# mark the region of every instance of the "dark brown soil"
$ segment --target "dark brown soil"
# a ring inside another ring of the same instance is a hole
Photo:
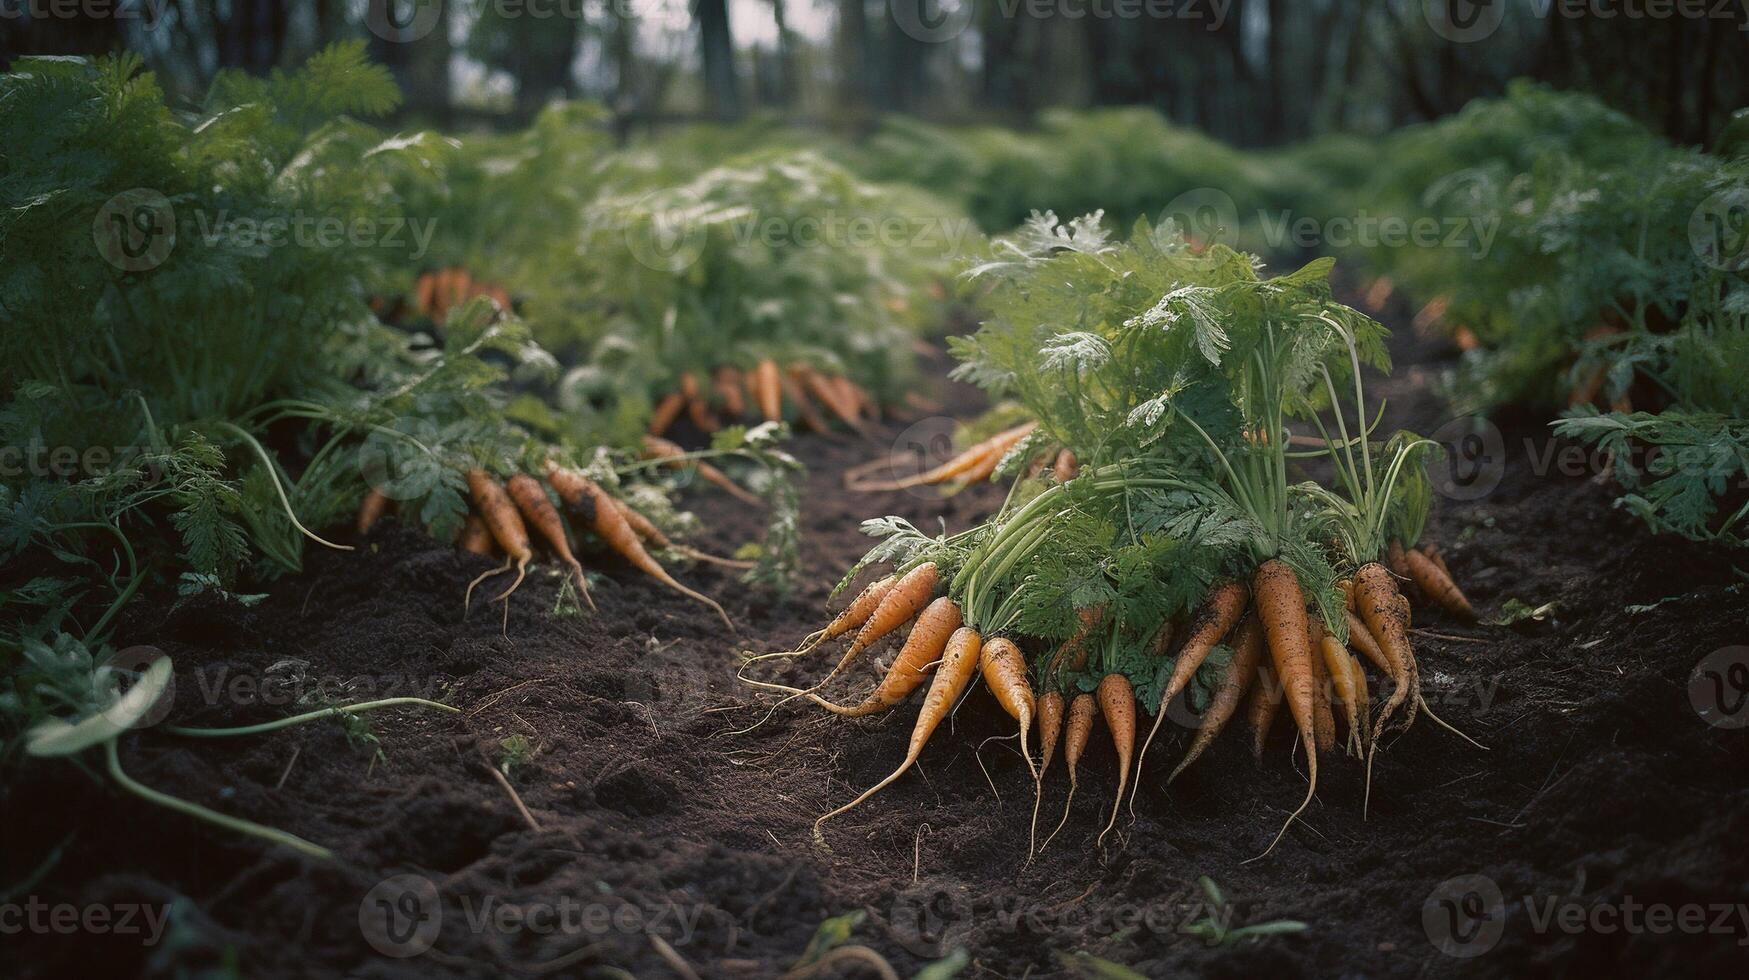
[[[825,595],[865,544],[857,522],[890,512],[959,529],[997,505],[999,490],[983,487],[944,503],[923,494],[851,495],[838,488],[841,471],[889,445],[804,438],[807,581],[781,604],[708,567],[685,569],[682,578],[725,601],[741,632],[729,637],[710,613],[601,558],[594,616],[554,616],[558,578],[540,574],[516,596],[505,636],[494,607],[462,619],[462,586],[490,564],[390,526],[356,554],[311,553],[309,570],[251,610],[215,602],[139,604],[123,639],[167,650],[178,667],[174,722],[239,725],[293,712],[240,686],[296,676],[334,701],[422,693],[460,706],[460,716],[399,707],[371,716],[372,745],[325,721],[266,736],[196,743],[152,728],[124,739],[123,766],[145,784],[333,846],[341,859],[325,865],[196,823],[120,792],[95,769],[33,763],[5,790],[2,876],[9,889],[59,852],[29,892],[47,903],[173,905],[170,932],[154,946],[123,935],[0,934],[11,976],[183,976],[233,963],[241,976],[423,977],[521,975],[677,977],[662,944],[704,977],[776,977],[798,958],[823,919],[866,909],[856,935],[907,976],[956,945],[972,956],[963,976],[1065,976],[1059,954],[1090,953],[1152,976],[1666,975],[1743,969],[1749,934],[1744,912],[1702,913],[1711,934],[1614,928],[1610,908],[1749,903],[1749,736],[1704,722],[1691,703],[1687,679],[1703,655],[1745,641],[1745,600],[1726,554],[1646,534],[1593,479],[1535,472],[1547,441],[1539,425],[1504,424],[1504,477],[1491,494],[1442,504],[1435,533],[1470,596],[1491,615],[1512,599],[1553,611],[1513,628],[1463,625],[1418,608],[1423,683],[1436,712],[1488,748],[1485,752],[1424,718],[1376,758],[1368,809],[1363,764],[1336,754],[1323,760],[1318,799],[1269,857],[1257,860],[1304,792],[1303,764],[1280,732],[1260,768],[1233,732],[1168,790],[1160,781],[1188,735],[1172,723],[1151,757],[1133,820],[1095,847],[1115,789],[1111,748],[1097,732],[1068,825],[1038,860],[1026,863],[1032,787],[1010,742],[981,743],[1010,726],[986,696],[976,693],[912,772],[871,803],[827,826],[830,853],[813,845],[811,822],[889,772],[902,757],[912,711],[850,723],[790,704],[751,734],[732,734],[764,713],[733,675],[736,649],[782,649],[820,624]],[[383,956],[360,928],[387,901],[421,894],[373,886],[403,873],[423,877],[436,895],[435,945],[415,959]],[[1399,336],[1392,418],[1428,431],[1447,421],[1428,387],[1449,352]],[[1233,925],[1297,918],[1306,932],[1212,946],[1186,930],[1209,915],[1195,883],[1206,874],[1226,891]],[[758,514],[702,491],[690,499],[711,530],[702,544],[724,552],[756,531]],[[537,832],[489,772],[513,734],[539,750],[512,778]],[[1482,956],[1454,958],[1435,946],[1455,921],[1457,952],[1481,952],[1491,928],[1463,913],[1491,908],[1504,935]],[[1596,924],[1575,932],[1537,924],[1551,901],[1583,908]],[[1059,762],[1044,798],[1053,825],[1066,793]],[[954,389],[947,410],[968,413],[977,402]],[[838,693],[868,685],[871,663]]]

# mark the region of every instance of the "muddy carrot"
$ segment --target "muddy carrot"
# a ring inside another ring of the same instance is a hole
[[[372,487],[366,493],[361,503],[357,518],[356,529],[358,534],[365,536],[391,507],[394,502],[379,489]]]
[[[1335,723],[1332,702],[1332,679],[1324,663],[1321,649],[1325,631],[1322,622],[1308,612],[1308,647],[1314,682],[1314,730],[1316,743],[1320,752],[1333,750],[1335,742]]]
[[[710,607],[731,630],[733,625],[725,610],[714,600],[678,582],[645,549],[636,532],[609,495],[596,484],[580,473],[555,465],[549,465],[548,479],[570,510],[584,518],[586,523],[607,546],[634,566],[670,589]]]
[[[1247,716],[1252,735],[1252,753],[1255,759],[1261,761],[1272,724],[1284,700],[1282,687],[1268,663],[1260,663],[1247,706]]]
[[[1424,596],[1432,599],[1449,613],[1467,621],[1474,621],[1476,617],[1474,608],[1449,574],[1443,570],[1439,564],[1421,551],[1409,548],[1404,554],[1409,576]]]
[[[937,569],[934,562],[925,562],[906,572],[881,599],[867,620],[859,629],[846,652],[825,680],[829,680],[843,670],[853,659],[873,644],[912,618],[927,605],[937,582]]]
[[[1359,750],[1362,737],[1361,732],[1366,716],[1357,714],[1359,700],[1355,687],[1355,678],[1350,669],[1353,658],[1335,637],[1326,634],[1320,638],[1317,652],[1323,663],[1330,678],[1334,693],[1342,705],[1347,734],[1347,745],[1351,754]]]
[[[506,489],[528,525],[536,530],[560,559],[573,573],[580,593],[591,608],[595,607],[589,592],[584,571],[571,549],[563,521],[549,499],[543,486],[534,478],[525,474],[516,474],[507,482]]]
[[[1101,679],[1097,692],[1102,715],[1111,734],[1118,761],[1119,781],[1110,816],[1096,843],[1101,844],[1113,827],[1123,800],[1135,746],[1136,724],[1136,701],[1131,683],[1125,675],[1113,671]]]
[[[1167,778],[1168,784],[1200,756],[1213,742],[1237,712],[1239,705],[1256,678],[1264,656],[1263,634],[1255,616],[1244,619],[1235,632],[1232,645],[1234,654],[1221,683],[1214,693],[1200,720],[1198,730],[1183,759]]]
[[[1182,691],[1213,649],[1237,624],[1244,612],[1248,595],[1245,585],[1237,581],[1226,581],[1212,589],[1193,615],[1186,638],[1175,663],[1173,673],[1165,688],[1147,739],[1143,743],[1137,774],[1137,789],[1141,779],[1141,767],[1145,765],[1147,753],[1167,714],[1167,704]]]
[[[1097,709],[1096,701],[1091,694],[1080,693],[1070,702],[1065,729],[1065,762],[1068,769],[1070,788],[1063,815],[1058,825],[1040,846],[1040,850],[1045,848],[1066,823],[1077,787],[1078,763],[1089,741]]]
[[[1285,834],[1288,828],[1309,805],[1316,789],[1317,773],[1317,748],[1315,738],[1315,677],[1308,640],[1309,627],[1304,594],[1292,569],[1277,557],[1262,563],[1254,574],[1252,590],[1258,615],[1262,623],[1274,670],[1281,682],[1288,709],[1300,734],[1307,757],[1308,789],[1305,799],[1289,817],[1276,837],[1260,857],[1268,854]]]
[[[810,693],[809,698],[836,714],[858,717],[885,711],[903,702],[928,676],[945,651],[948,642],[963,623],[958,603],[945,596],[937,599],[921,614],[889,670],[874,692],[856,706],[836,705]]]
[[[813,829],[815,839],[822,847],[826,847],[821,828],[825,821],[842,814],[862,803],[898,779],[917,761],[929,739],[969,684],[979,665],[982,642],[979,632],[968,627],[961,627],[952,634],[912,731],[906,757],[893,773],[848,803],[818,818]]]
[[[472,500],[493,538],[507,556],[503,565],[476,578],[468,585],[464,599],[464,613],[471,602],[471,593],[480,582],[509,570],[514,562],[516,570],[515,582],[496,601],[506,601],[505,618],[507,628],[508,599],[520,586],[526,575],[526,569],[533,556],[527,528],[505,489],[482,469],[473,468],[466,475]]]
[[[491,532],[478,514],[470,513],[456,539],[457,547],[471,553],[485,556],[492,553],[495,547]]]

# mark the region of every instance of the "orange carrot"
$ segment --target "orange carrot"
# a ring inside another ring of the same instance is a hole
[[[673,551],[693,560],[709,562],[727,567],[745,570],[753,567],[754,563],[720,557],[670,540],[654,523],[621,500],[615,499],[614,504],[638,536],[658,548]]]
[[[1053,759],[1064,721],[1065,701],[1063,694],[1056,690],[1051,690],[1039,697],[1037,704],[1037,713],[1041,759],[1037,769],[1041,780]]]
[[[962,615],[957,602],[945,596],[936,599],[920,615],[891,667],[874,692],[856,706],[837,705],[809,693],[809,698],[836,714],[857,717],[884,711],[901,703],[926,679],[942,656],[951,637],[962,626]],[[990,645],[985,645],[986,657]],[[985,665],[986,676],[990,668]]]
[[[1036,422],[1030,422],[999,433],[968,448],[950,460],[930,470],[903,479],[850,486],[850,489],[866,492],[883,492],[942,483],[963,475],[987,462],[991,470],[1006,452],[1036,428]]]
[[[686,398],[676,392],[667,395],[660,400],[653,411],[648,429],[649,435],[660,436],[670,428],[686,406]]]
[[[881,599],[867,620],[859,629],[847,651],[822,684],[838,674],[857,656],[873,644],[914,617],[929,601],[937,581],[937,569],[934,562],[925,562],[906,572]]]
[[[776,362],[768,358],[760,361],[755,368],[753,383],[755,387],[757,403],[761,414],[766,421],[771,422],[782,421],[782,409],[781,405],[782,391],[780,372]]]
[[[1409,548],[1404,555],[1410,578],[1424,595],[1432,599],[1449,613],[1467,621],[1474,621],[1476,617],[1474,608],[1449,574],[1442,570],[1441,566],[1421,551]]]
[[[1264,643],[1261,629],[1256,616],[1244,618],[1234,634],[1232,646],[1234,652],[1227,671],[1202,715],[1196,735],[1184,758],[1166,779],[1169,784],[1211,745],[1238,710],[1240,703],[1256,678],[1264,656]]]
[[[1390,571],[1376,562],[1361,567],[1355,574],[1356,597],[1362,621],[1388,662],[1394,688],[1373,725],[1372,742],[1376,744],[1392,717],[1407,702],[1410,710],[1401,727],[1405,730],[1412,724],[1419,695],[1415,688],[1414,656],[1400,605],[1396,600],[1400,597]]]
[[[383,515],[391,509],[393,501],[379,489],[372,487],[366,493],[361,503],[356,524],[357,534],[366,535]]]
[[[831,431],[830,427],[816,409],[813,403],[807,396],[793,371],[781,375],[779,382],[782,395],[795,406],[798,419],[804,429],[819,434],[825,434]]]
[[[1320,752],[1333,750],[1335,742],[1335,723],[1332,702],[1332,678],[1325,664],[1321,650],[1324,633],[1323,623],[1308,611],[1308,646],[1314,681],[1314,730],[1316,743]]]
[[[670,465],[675,468],[692,467],[701,478],[723,490],[744,503],[756,506],[764,506],[764,500],[742,487],[715,466],[702,460],[689,460],[676,458],[685,456],[685,450],[675,443],[655,435],[646,435],[643,439],[643,459],[674,460]]]
[[[1053,465],[1054,476],[1058,482],[1068,482],[1074,479],[1078,473],[1078,463],[1075,454],[1065,447],[1059,450]]]
[[[863,431],[856,404],[842,399],[840,390],[817,372],[805,365],[798,365],[791,369],[804,391],[811,395],[842,421],[856,431]]]
[[[478,514],[469,513],[456,539],[456,546],[463,550],[477,555],[490,555],[495,547],[491,533]]]
[[[1350,639],[1350,646],[1359,651],[1382,671],[1394,676],[1396,668],[1380,647],[1367,626],[1354,611],[1346,614],[1348,619]]]
[[[734,627],[725,610],[714,600],[678,582],[645,549],[637,534],[610,496],[596,484],[580,473],[549,463],[548,480],[571,511],[578,514],[606,545],[644,573],[671,589],[710,607],[730,629]]]
[[[1248,591],[1243,583],[1229,580],[1216,586],[1203,601],[1193,616],[1185,642],[1176,659],[1173,672],[1164,690],[1149,734],[1143,745],[1137,772],[1137,786],[1139,790],[1141,775],[1141,765],[1145,765],[1148,749],[1166,717],[1168,703],[1181,692],[1216,645],[1237,624],[1245,610]]]
[[[695,428],[707,435],[714,434],[722,426],[712,412],[696,377],[691,371],[685,371],[680,376],[680,393],[686,400],[686,410]]]
[[[482,469],[472,468],[466,474],[472,500],[495,541],[507,556],[503,565],[476,578],[468,585],[464,600],[464,612],[471,603],[471,593],[481,581],[510,570],[513,561],[516,568],[515,582],[497,599],[505,602],[505,625],[507,630],[508,600],[525,578],[527,566],[533,557],[530,539],[526,527],[514,504],[503,487]]]
[[[1020,750],[1035,783],[1035,803],[1029,835],[1029,860],[1035,848],[1037,818],[1042,796],[1042,783],[1028,748],[1027,737],[1037,705],[1028,677],[1026,658],[1011,640],[998,637],[984,644],[981,655],[982,677],[1001,707],[1017,722]]]
[[[1118,761],[1119,781],[1110,816],[1096,843],[1101,844],[1114,825],[1127,783],[1135,746],[1136,724],[1136,701],[1131,683],[1123,673],[1112,672],[1101,678],[1097,691],[1102,715],[1111,734]]]
[[[1400,541],[1394,539],[1388,544],[1385,557],[1387,568],[1401,580],[1409,580],[1409,574],[1406,558],[1403,547]]]
[[[1089,741],[1097,709],[1094,697],[1086,693],[1078,693],[1070,703],[1067,717],[1065,737],[1065,760],[1070,781],[1070,790],[1065,802],[1064,814],[1058,825],[1040,846],[1040,850],[1045,848],[1066,823],[1077,786],[1078,763]]]
[[[746,413],[746,401],[743,396],[741,372],[730,365],[717,368],[713,375],[713,389],[726,411],[734,418],[742,418]]]
[[[1363,750],[1367,745],[1368,733],[1366,729],[1370,718],[1370,693],[1365,672],[1359,659],[1351,653],[1348,656],[1353,687],[1357,698],[1356,715],[1362,729],[1358,737],[1362,744]]]
[[[893,773],[848,803],[818,818],[813,829],[815,838],[822,848],[826,846],[821,829],[823,823],[852,809],[898,779],[917,761],[927,742],[969,684],[979,665],[982,643],[980,633],[968,627],[962,627],[952,633],[912,731],[906,757]]]
[[[1304,594],[1292,569],[1277,557],[1261,564],[1253,576],[1252,590],[1258,615],[1262,623],[1275,672],[1280,679],[1289,712],[1300,732],[1308,767],[1308,792],[1303,802],[1289,817],[1276,837],[1261,857],[1268,854],[1309,804],[1315,791],[1317,776],[1317,749],[1315,741],[1315,677],[1308,640],[1309,627]]]
[[[1247,706],[1248,721],[1252,732],[1252,753],[1255,759],[1261,761],[1271,727],[1284,699],[1284,691],[1271,667],[1266,663],[1260,663]]]
[[[583,568],[572,552],[563,522],[547,495],[544,487],[534,478],[525,474],[516,474],[510,478],[506,488],[528,526],[532,527],[546,540],[553,551],[573,573],[580,593],[593,610],[595,607],[589,592]]]
[[[1365,715],[1357,715],[1359,697],[1355,689],[1355,678],[1350,669],[1352,657],[1335,637],[1326,634],[1321,637],[1317,651],[1331,680],[1335,696],[1341,700],[1348,738],[1347,746],[1351,754],[1359,751],[1362,738],[1361,727],[1365,720]]]

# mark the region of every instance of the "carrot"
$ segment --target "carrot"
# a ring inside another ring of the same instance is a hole
[[[1274,672],[1267,663],[1260,663],[1247,707],[1248,721],[1252,731],[1252,752],[1255,759],[1261,761],[1269,732],[1283,702],[1284,691]]]
[[[1358,736],[1364,748],[1367,744],[1367,733],[1364,728],[1370,721],[1370,693],[1365,672],[1359,659],[1350,653],[1348,657],[1353,687],[1357,700],[1355,715],[1363,728]]]
[[[1097,691],[1102,715],[1111,734],[1118,761],[1119,781],[1110,816],[1096,843],[1102,843],[1105,836],[1114,827],[1127,783],[1135,746],[1136,724],[1136,700],[1130,680],[1123,673],[1112,672],[1101,678]]]
[[[482,469],[474,468],[467,471],[466,477],[473,502],[494,539],[507,556],[503,565],[476,578],[468,585],[464,600],[464,613],[471,601],[471,593],[480,582],[510,569],[514,561],[516,569],[516,580],[498,599],[505,601],[505,624],[507,629],[508,599],[525,579],[527,566],[533,557],[530,539],[524,522],[503,486]]]
[[[1264,653],[1263,635],[1256,616],[1244,618],[1235,632],[1232,645],[1234,653],[1227,671],[1202,715],[1197,732],[1183,759],[1167,778],[1167,784],[1172,781],[1211,745],[1238,710],[1240,703],[1256,678]]]
[[[680,375],[680,393],[686,400],[686,410],[695,428],[705,435],[713,434],[722,427],[713,414],[696,377],[691,371],[685,371]]]
[[[1020,750],[1035,783],[1035,805],[1029,838],[1029,859],[1035,848],[1038,809],[1042,796],[1039,774],[1028,749],[1027,737],[1037,705],[1028,677],[1025,657],[1012,641],[998,637],[984,644],[981,654],[981,672],[985,683],[1001,706],[1018,724]]]
[[[656,435],[646,435],[643,439],[643,450],[642,455],[645,459],[672,460],[671,466],[675,468],[691,466],[701,478],[723,490],[744,503],[756,506],[764,506],[764,500],[742,487],[715,466],[702,460],[689,460],[676,458],[685,456],[685,450],[677,444]]]
[[[782,417],[781,397],[782,391],[779,368],[773,360],[767,358],[761,360],[756,366],[752,382],[756,392],[756,400],[761,414],[766,421],[772,422],[781,421]]]
[[[1037,717],[1041,755],[1038,771],[1041,780],[1053,759],[1064,721],[1065,699],[1060,691],[1050,690],[1037,699]]]
[[[732,366],[723,366],[714,371],[712,387],[723,407],[732,417],[739,418],[746,414],[746,401],[743,396],[741,372]]]
[[[1245,610],[1248,591],[1243,583],[1229,580],[1215,587],[1205,598],[1193,616],[1185,642],[1176,659],[1173,672],[1162,694],[1152,727],[1143,745],[1137,773],[1137,789],[1148,751],[1166,716],[1168,703],[1181,692],[1216,645],[1237,624]],[[1131,808],[1135,804],[1132,793]]]
[[[874,396],[861,386],[845,377],[842,381],[842,387],[853,396],[861,408],[861,412],[867,419],[878,421],[882,416],[882,405]]]
[[[850,486],[850,489],[866,492],[883,492],[942,483],[965,474],[994,457],[988,464],[992,470],[1006,452],[1036,428],[1036,422],[1030,422],[999,433],[968,448],[950,460],[930,470],[903,479]]]
[[[857,656],[873,644],[912,618],[927,604],[937,582],[937,569],[934,562],[925,562],[906,572],[881,599],[867,620],[859,629],[847,651],[822,684],[838,674]]]
[[[870,410],[870,399],[866,392],[857,386],[847,377],[841,375],[827,376],[827,382],[832,385],[837,392],[841,402],[851,409],[859,428],[864,428],[865,416],[872,418],[877,414]]]
[[[1067,448],[1061,448],[1058,453],[1052,468],[1058,482],[1068,482],[1074,479],[1078,473],[1078,463],[1075,454]]]
[[[1366,716],[1357,715],[1359,698],[1355,689],[1355,677],[1350,671],[1351,656],[1335,637],[1326,634],[1320,638],[1318,653],[1332,682],[1335,695],[1341,699],[1348,736],[1347,745],[1351,755],[1360,748],[1361,728]]]
[[[1096,711],[1096,702],[1092,695],[1080,692],[1070,703],[1067,717],[1065,739],[1065,760],[1070,781],[1070,790],[1065,802],[1064,814],[1058,825],[1039,848],[1043,850],[1066,823],[1077,786],[1077,766],[1090,738]]]
[[[993,446],[986,450],[976,463],[960,474],[957,482],[962,486],[985,482],[991,478],[1011,447]]]
[[[639,537],[658,548],[673,551],[693,560],[709,562],[727,567],[745,570],[753,567],[753,562],[736,560],[713,555],[671,540],[652,522],[623,501],[615,499],[614,505]]]
[[[1362,653],[1383,672],[1394,676],[1396,668],[1380,647],[1367,626],[1354,611],[1346,612],[1349,625],[1350,645]]]
[[[490,555],[495,547],[491,533],[477,513],[469,513],[456,539],[457,546],[463,550],[477,555]]]
[[[1356,597],[1362,621],[1387,660],[1394,687],[1373,726],[1372,741],[1376,744],[1386,725],[1404,703],[1409,702],[1409,713],[1402,726],[1405,731],[1413,721],[1420,694],[1414,690],[1414,656],[1401,609],[1397,601],[1399,594],[1389,571],[1375,562],[1361,567],[1355,574]]]
[[[684,396],[676,392],[667,395],[660,400],[653,411],[648,430],[650,435],[659,436],[666,432],[673,424],[685,407],[686,403]]]
[[[1394,291],[1394,284],[1391,278],[1387,276],[1380,276],[1368,286],[1363,300],[1371,311],[1376,312],[1380,311],[1389,300]]]
[[[780,375],[779,383],[784,398],[788,399],[796,408],[798,419],[804,428],[811,432],[825,434],[832,431],[807,396],[793,371]]]
[[[645,549],[637,534],[610,496],[596,484],[580,473],[549,463],[548,480],[571,511],[584,518],[587,524],[606,545],[641,571],[673,590],[710,607],[732,631],[734,626],[724,609],[714,600],[678,582]]]
[[[858,717],[881,712],[902,703],[920,685],[943,654],[948,642],[963,623],[960,607],[953,599],[944,596],[936,599],[920,615],[891,667],[874,692],[856,706],[844,706],[829,702],[810,693],[809,698],[836,714]],[[990,645],[985,645],[984,656],[988,658]],[[986,664],[984,668],[987,681],[990,667]]]
[[[827,847],[820,828],[826,821],[847,812],[895,781],[915,764],[928,741],[970,682],[979,665],[982,642],[980,634],[972,628],[962,626],[951,635],[912,731],[906,757],[893,773],[848,803],[818,818],[813,827],[815,839],[823,847]]]
[[[1343,579],[1338,581],[1337,586],[1343,597],[1343,608],[1350,611],[1354,610],[1354,605],[1353,584],[1352,579]]]
[[[1309,614],[1308,646],[1314,679],[1314,729],[1316,743],[1320,752],[1333,750],[1335,742],[1335,723],[1332,705],[1332,678],[1325,665],[1321,651],[1324,632],[1322,621]]]
[[[1449,613],[1467,621],[1473,621],[1477,618],[1474,608],[1449,574],[1443,570],[1440,565],[1421,551],[1409,548],[1404,554],[1409,576],[1424,595],[1432,599]]]
[[[1394,539],[1387,545],[1386,556],[1386,567],[1401,580],[1406,580],[1410,578],[1403,547],[1400,541]]]
[[[433,273],[427,272],[420,275],[417,281],[415,290],[416,294],[415,305],[417,311],[422,315],[428,316],[436,303],[436,279]]]
[[[527,524],[541,535],[564,564],[570,568],[576,580],[579,591],[591,608],[595,607],[589,592],[584,571],[571,549],[563,522],[547,495],[545,489],[534,477],[524,474],[516,474],[507,482],[507,490]]]
[[[1054,653],[1046,669],[1046,677],[1054,682],[1060,671],[1065,660],[1072,657],[1068,665],[1071,670],[1079,671],[1085,668],[1088,657],[1085,641],[1090,632],[1105,619],[1106,603],[1097,603],[1075,611],[1080,624],[1074,633]]]
[[[860,433],[863,429],[854,400],[844,400],[840,390],[817,372],[805,365],[797,365],[790,370],[805,392],[811,395],[841,420]]]
[[[1253,593],[1258,614],[1263,626],[1275,672],[1281,680],[1288,710],[1300,732],[1308,763],[1308,792],[1303,802],[1289,817],[1276,837],[1259,858],[1268,854],[1285,834],[1288,828],[1309,805],[1316,788],[1317,772],[1315,733],[1315,677],[1308,640],[1309,627],[1304,594],[1291,568],[1277,557],[1261,564],[1253,576]]]
[[[394,502],[379,489],[372,487],[366,493],[361,503],[356,524],[357,534],[366,535],[383,515],[390,510]]]

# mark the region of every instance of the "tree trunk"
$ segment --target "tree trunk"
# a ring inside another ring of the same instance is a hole
[[[731,120],[741,116],[742,105],[734,59],[733,43],[725,0],[694,0],[694,18],[699,31],[703,82],[708,112],[717,119]]]

